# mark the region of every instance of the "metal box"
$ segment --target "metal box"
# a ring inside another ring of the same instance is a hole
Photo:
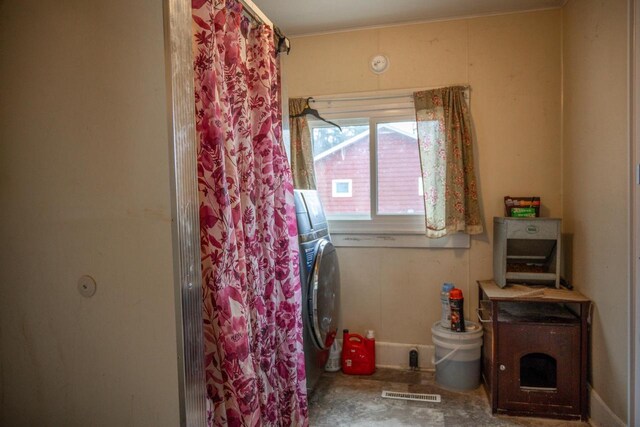
[[[494,279],[498,286],[504,287],[509,283],[532,284],[551,284],[558,288],[560,287],[561,225],[561,220],[556,218],[528,218],[494,217],[494,257],[493,261]]]

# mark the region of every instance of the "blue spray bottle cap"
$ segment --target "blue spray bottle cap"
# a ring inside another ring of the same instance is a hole
[[[448,292],[454,288],[456,287],[451,283],[447,283],[449,282],[443,284],[442,289],[444,292]]]

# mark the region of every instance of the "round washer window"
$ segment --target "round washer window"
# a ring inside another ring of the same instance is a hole
[[[335,248],[329,240],[322,240],[318,245],[313,271],[310,281],[309,298],[309,312],[311,319],[312,333],[317,346],[322,349],[330,348],[336,336],[339,318],[340,273],[337,254]]]

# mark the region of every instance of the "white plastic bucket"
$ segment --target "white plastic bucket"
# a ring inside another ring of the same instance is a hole
[[[471,390],[477,388],[480,383],[480,364],[483,330],[478,324],[471,321],[465,320],[466,332],[455,332],[441,326],[438,320],[432,327],[432,337],[435,347],[435,355],[433,361],[436,368],[436,380],[438,384],[445,388],[456,390]]]

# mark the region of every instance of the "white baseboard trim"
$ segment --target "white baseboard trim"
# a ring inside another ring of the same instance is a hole
[[[376,367],[400,369],[409,369],[409,353],[412,348],[416,348],[419,354],[418,363],[420,370],[425,370],[429,371],[435,368],[432,362],[432,358],[435,352],[435,347],[432,345],[416,345],[400,343],[382,342],[376,342]]]
[[[595,390],[594,391],[589,383],[588,387],[590,406],[590,414],[589,421],[592,426],[597,427],[625,427],[626,425],[617,415],[613,413],[606,403],[602,399]]]

